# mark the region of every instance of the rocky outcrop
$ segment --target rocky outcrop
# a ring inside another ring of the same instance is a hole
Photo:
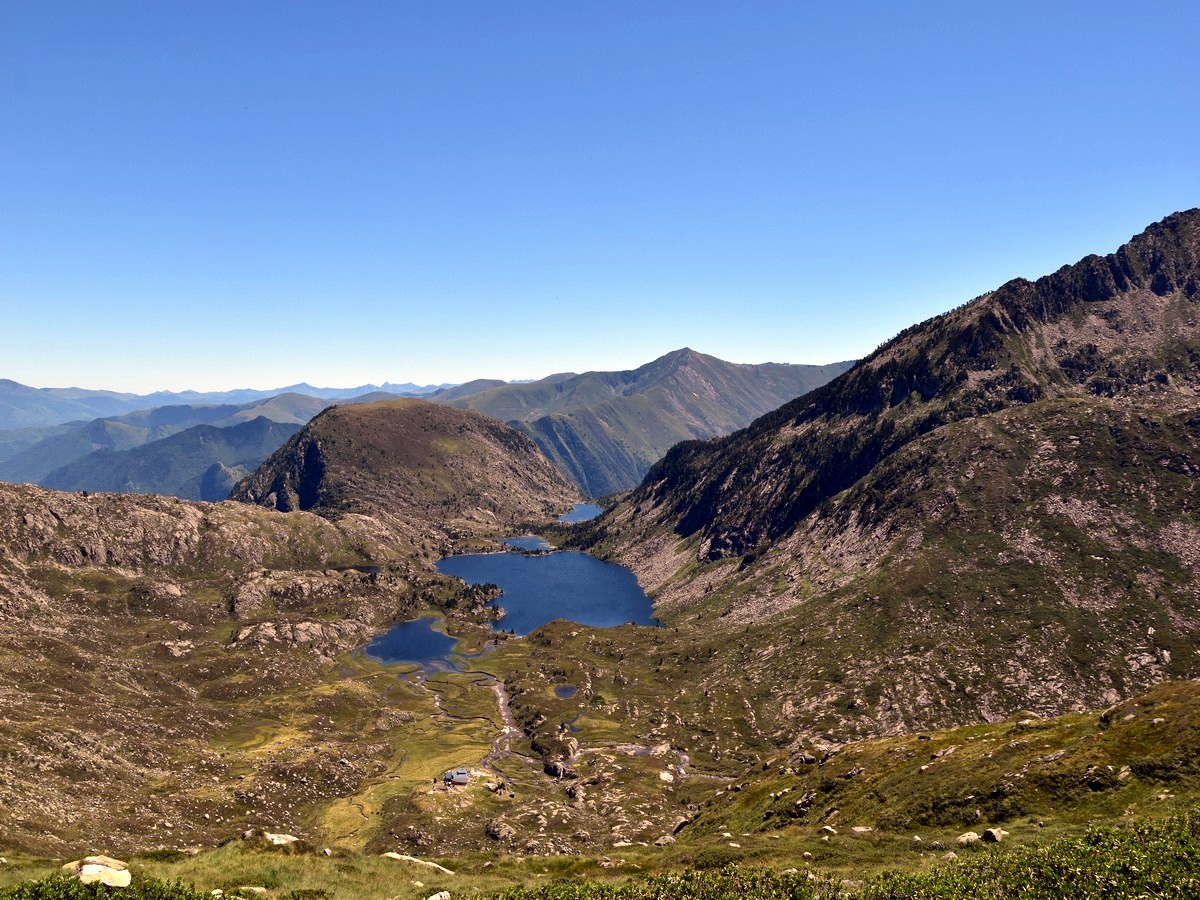
[[[0,484],[0,554],[20,562],[45,562],[68,567],[113,567],[127,572],[152,574],[154,585],[147,588],[162,601],[167,572],[209,574],[219,569],[262,568],[267,561],[299,567],[326,568],[331,557],[356,543],[378,546],[382,534],[367,523],[352,521],[336,524],[312,514],[289,520],[238,504],[201,504],[153,495],[63,493],[25,485]]]
[[[494,820],[487,823],[486,828],[486,833],[488,837],[496,841],[505,842],[513,840],[518,834],[517,830],[511,825],[501,820]]]
[[[364,623],[349,621],[326,623],[312,621],[290,622],[272,622],[268,621],[242,627],[236,631],[232,644],[235,648],[262,650],[277,648],[289,648],[304,647],[311,649],[323,656],[331,657],[340,652],[361,646],[371,637],[372,629]]]

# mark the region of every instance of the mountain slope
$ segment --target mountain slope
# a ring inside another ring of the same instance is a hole
[[[820,366],[771,364],[755,365],[733,364],[684,348],[630,371],[558,375],[532,383],[496,386],[474,394],[433,396],[432,401],[476,410],[512,423],[532,436],[547,455],[591,496],[600,496],[634,486],[654,462],[677,442],[721,435],[747,424],[751,419],[829,380],[849,368],[849,362]]]
[[[265,697],[285,705],[295,685],[315,683],[333,655],[360,645],[392,622],[417,612],[429,578],[410,565],[411,549],[395,542],[367,520],[335,522],[302,512],[286,516],[242,504],[199,504],[161,496],[61,493],[33,486],[0,484],[0,689],[5,711],[0,724],[0,830],[7,845],[64,850],[103,836],[108,847],[146,846],[153,838],[146,833],[167,815],[193,833],[224,834],[222,821],[247,812],[236,792],[244,788],[245,768],[261,765],[248,755],[240,758],[235,772],[224,761],[223,742],[250,720]],[[195,766],[205,769],[204,778],[174,779]],[[367,563],[381,568],[377,576],[348,568]]]
[[[1200,632],[1200,532],[1196,531],[1200,365],[1200,210],[1170,216],[1107,257],[1091,257],[1032,283],[1020,279],[899,335],[843,376],[722,440],[677,446],[654,468],[628,501],[594,527],[592,539],[633,566],[670,615],[745,631],[756,658],[723,661],[725,676],[745,673],[763,692],[778,689],[780,703],[767,711],[779,736],[802,726],[827,739],[999,717],[1023,706],[1049,713],[1106,701],[1162,679],[1200,672],[1194,639]]]
[[[370,514],[399,527],[433,527],[461,521],[496,525],[543,516],[574,501],[577,492],[539,451],[533,442],[510,427],[473,411],[450,409],[419,400],[394,400],[354,406],[335,406],[320,414],[236,487],[230,498],[285,510],[310,510],[335,517],[347,513]]]
[[[226,427],[198,425],[162,439],[126,451],[98,451],[48,474],[42,481],[45,487],[67,491],[107,491],[129,493],[153,493],[195,500],[219,501],[226,498],[234,483],[251,471],[301,428],[297,423],[281,424],[261,416],[250,421]]]

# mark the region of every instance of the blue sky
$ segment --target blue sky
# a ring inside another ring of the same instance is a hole
[[[0,3],[0,375],[29,384],[137,390],[409,381],[438,382],[631,367],[684,345],[738,362],[824,362],[860,356],[904,327],[1020,276],[1037,277],[1092,252],[1109,252],[1155,219],[1200,204],[1200,104],[1195,63],[1200,11],[1193,3],[751,3],[53,2]]]

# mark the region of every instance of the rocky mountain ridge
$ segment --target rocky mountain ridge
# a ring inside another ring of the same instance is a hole
[[[772,718],[780,735],[826,740],[1001,717],[1020,707],[1048,714],[1093,705],[1199,669],[1193,639],[1200,631],[1200,560],[1192,515],[1197,490],[1200,363],[1200,210],[1170,216],[1107,257],[1091,257],[1035,282],[1019,280],[898,335],[849,372],[726,438],[675,446],[618,509],[595,525],[589,540],[633,567],[670,619],[747,632],[740,640],[760,648],[754,659],[723,668],[746,673],[764,695],[786,685]]]

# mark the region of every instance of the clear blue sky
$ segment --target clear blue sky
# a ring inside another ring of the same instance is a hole
[[[437,382],[630,367],[685,345],[737,362],[824,362],[860,356],[899,330],[1020,275],[1034,278],[1091,252],[1108,252],[1155,219],[1200,204],[1200,8],[1194,2],[1084,3],[521,2],[72,2],[7,0],[0,8],[0,375],[29,384],[138,390],[399,381]]]

